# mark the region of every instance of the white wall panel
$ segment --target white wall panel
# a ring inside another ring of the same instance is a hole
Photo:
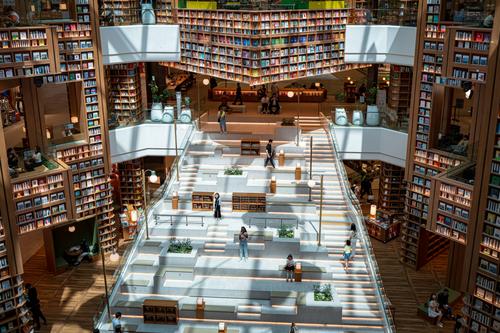
[[[178,25],[130,25],[118,26],[100,27],[100,35],[102,48],[103,60],[105,65],[136,62],[150,62],[163,61],[176,62],[180,61],[180,34]]]
[[[347,25],[346,29],[345,52],[345,63],[381,63],[413,66],[416,40],[416,27],[410,27],[383,25]]]

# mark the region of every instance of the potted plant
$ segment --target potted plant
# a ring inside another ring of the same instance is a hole
[[[336,100],[339,102],[344,102],[345,100],[345,94],[342,92],[338,92],[335,96]]]
[[[329,302],[333,300],[333,298],[331,290],[331,285],[329,284],[326,284],[322,285],[315,285],[313,286],[314,296],[314,301],[325,302]]]
[[[294,231],[292,226],[283,224],[280,227],[278,230],[278,234],[279,238],[293,238],[294,236]]]
[[[281,124],[281,126],[295,126],[295,119],[291,117],[289,118],[283,118]]]
[[[372,87],[367,90],[367,94],[366,99],[367,105],[366,124],[370,126],[377,126],[379,125],[380,117],[378,108],[376,104],[376,101],[378,89],[376,87]]]
[[[151,108],[151,121],[161,121],[163,116],[163,106],[162,102],[167,100],[168,96],[168,92],[165,88],[161,93],[153,75],[151,81],[149,85],[153,102]]]
[[[173,239],[169,246],[168,251],[168,253],[177,253],[186,254],[191,253],[193,249],[190,239],[180,240]]]
[[[243,171],[238,167],[229,167],[224,170],[224,175],[230,175],[234,176],[239,175],[243,175]]]

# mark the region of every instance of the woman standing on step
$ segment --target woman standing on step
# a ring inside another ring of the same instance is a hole
[[[287,258],[287,260],[284,269],[286,272],[286,282],[294,282],[294,275],[295,267],[295,263],[291,254],[289,254]]]
[[[221,211],[220,196],[218,192],[214,193],[214,200],[213,204],[214,210],[214,217],[217,222],[219,222],[221,219]]]
[[[245,262],[248,258],[248,239],[249,237],[247,231],[245,227],[241,227],[240,233],[239,236],[239,243],[240,257],[240,261],[244,259],[245,259]]]

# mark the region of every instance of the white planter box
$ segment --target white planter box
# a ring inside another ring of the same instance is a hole
[[[278,124],[277,122],[277,126],[275,129],[275,140],[280,141],[295,141],[296,139],[297,134],[297,130],[296,126],[281,126],[281,122],[279,122]]]
[[[223,170],[217,173],[217,188],[221,188],[226,189],[230,192],[245,192],[245,188],[247,187],[247,183],[248,173],[244,171],[242,175],[225,175]]]
[[[194,267],[196,263],[198,255],[198,249],[193,249],[190,254],[174,253],[168,252],[168,245],[160,256],[159,261],[160,265],[164,265],[176,267]]]
[[[298,310],[297,321],[322,324],[326,324],[328,323],[333,324],[342,322],[342,306],[338,295],[332,285],[332,291],[333,301],[325,302],[327,301],[314,301],[314,291],[306,292],[304,300],[298,302]]]

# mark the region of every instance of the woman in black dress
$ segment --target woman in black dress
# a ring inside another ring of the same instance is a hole
[[[221,212],[220,197],[219,193],[216,192],[214,195],[214,219],[215,217],[216,221],[220,221],[221,217]]]

